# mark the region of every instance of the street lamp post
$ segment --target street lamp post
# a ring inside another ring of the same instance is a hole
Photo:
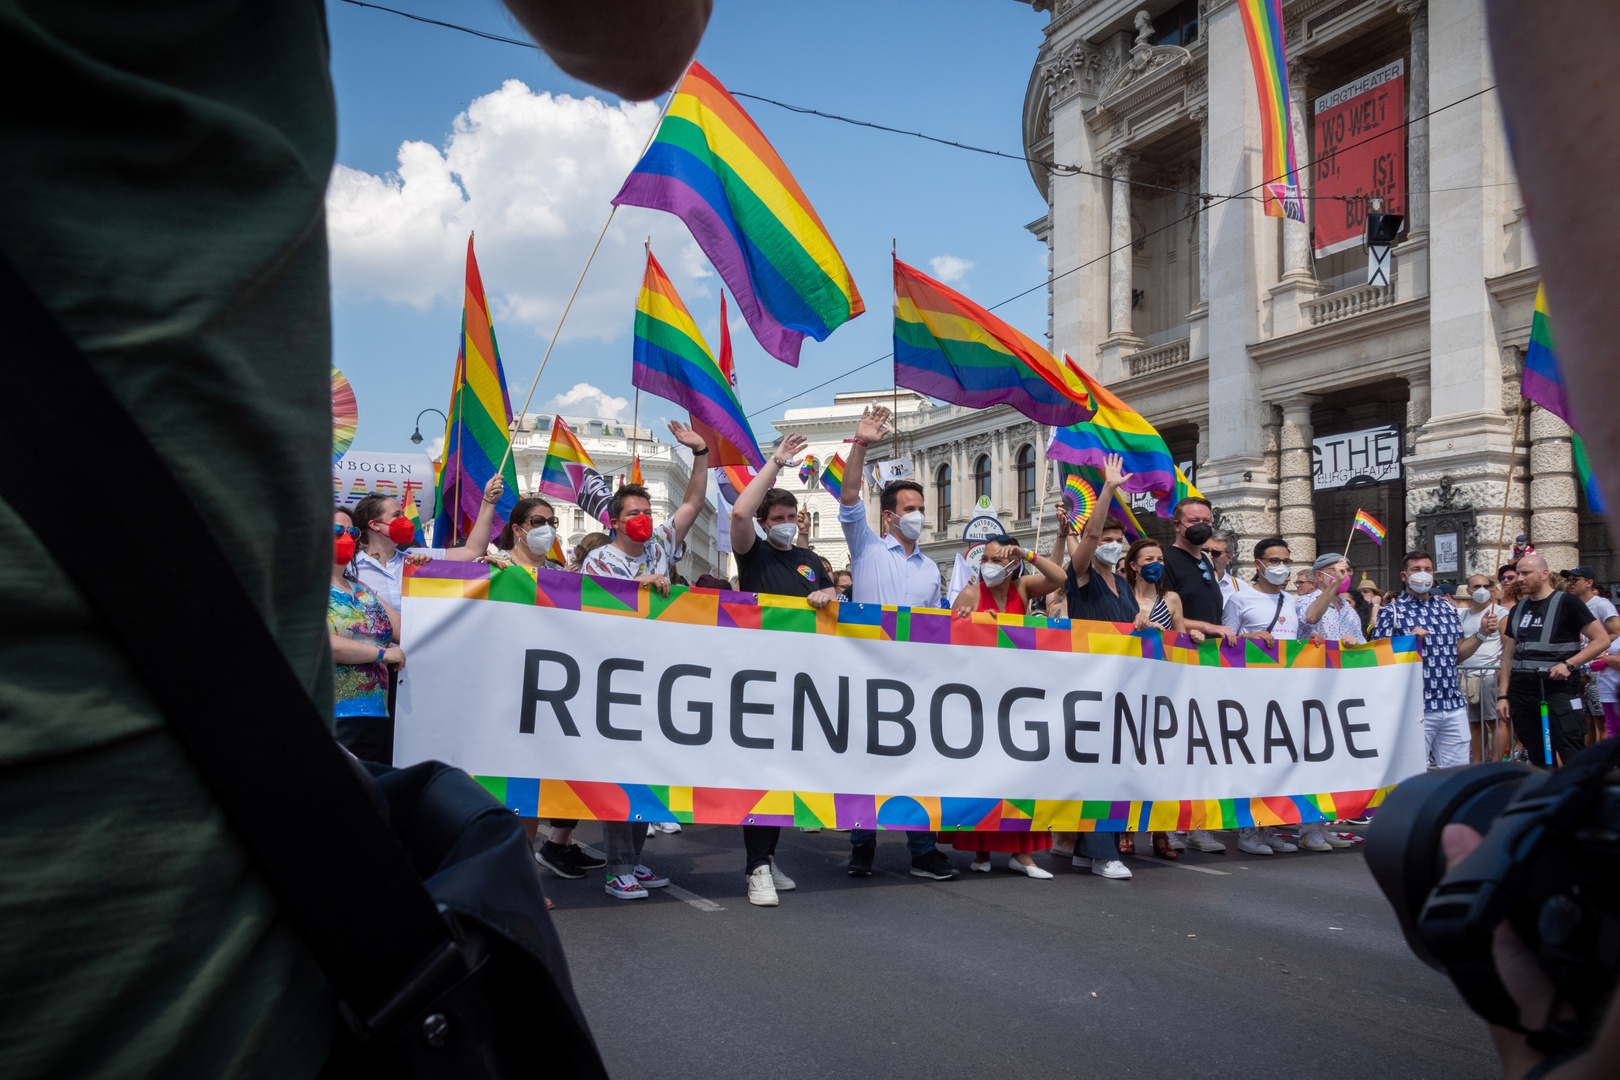
[[[428,408],[421,411],[416,419],[415,428],[410,440],[413,444],[420,445],[423,441],[423,437],[420,431],[420,418],[430,412],[436,413],[445,419],[448,424],[448,419],[442,411],[434,408]]]

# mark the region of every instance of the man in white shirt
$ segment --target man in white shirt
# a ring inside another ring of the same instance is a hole
[[[913,607],[939,607],[942,579],[937,565],[921,552],[918,541],[925,525],[925,497],[921,485],[909,479],[886,483],[879,500],[885,531],[880,539],[869,526],[860,493],[864,478],[866,449],[892,433],[886,425],[891,413],[886,407],[867,408],[858,423],[845,466],[839,520],[849,549],[854,602]],[[935,880],[950,880],[959,874],[935,844],[934,832],[907,831],[907,844],[912,856],[912,875]],[[871,877],[877,835],[875,830],[851,830],[852,856],[847,870],[852,877]]]
[[[1611,637],[1609,649],[1596,675],[1605,731],[1598,731],[1595,719],[1589,715],[1588,745],[1604,737],[1613,738],[1620,734],[1620,707],[1617,703],[1617,691],[1620,687],[1620,631],[1620,616],[1614,603],[1598,593],[1595,583],[1595,574],[1591,567],[1582,565],[1574,567],[1565,573],[1568,591],[1587,606]]]
[[[1467,581],[1468,606],[1458,612],[1463,636],[1477,635],[1481,643],[1474,653],[1458,664],[1462,690],[1466,700],[1471,739],[1471,762],[1487,761],[1484,722],[1495,722],[1496,728],[1489,745],[1494,751],[1493,758],[1503,756],[1512,746],[1511,726],[1496,718],[1497,683],[1496,670],[1500,661],[1502,649],[1499,625],[1508,615],[1508,609],[1497,603],[1493,580],[1486,574],[1474,574]]]
[[[1269,537],[1255,544],[1254,556],[1259,575],[1252,585],[1234,593],[1226,603],[1222,621],[1240,637],[1254,638],[1268,645],[1296,638],[1299,618],[1295,605],[1296,598],[1285,591],[1293,575],[1292,561],[1286,541],[1279,537]],[[1239,829],[1238,848],[1246,853],[1260,855],[1298,851],[1297,846],[1277,835],[1271,826]]]
[[[417,548],[408,554],[400,548],[410,545],[416,528],[404,515],[403,504],[395,498],[374,493],[363,497],[354,508],[354,522],[361,529],[364,549],[356,554],[354,565],[360,581],[397,611],[401,610],[402,584],[407,561],[417,565],[430,559],[453,561],[471,561],[485,555],[490,541],[496,508],[504,492],[504,483],[498,474],[486,484],[478,516],[468,534],[464,546],[448,548]]]

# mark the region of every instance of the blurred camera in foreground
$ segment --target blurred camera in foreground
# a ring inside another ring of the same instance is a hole
[[[1400,784],[1379,807],[1368,837],[1366,859],[1375,879],[1396,910],[1408,943],[1422,961],[1448,974],[1469,1005],[1487,1021],[1522,1033],[1518,1006],[1497,972],[1492,949],[1495,928],[1506,919],[1535,956],[1558,992],[1543,1028],[1528,1035],[1532,1047],[1550,1055],[1589,1044],[1601,1020],[1620,974],[1620,773],[1609,767],[1579,769],[1584,753],[1562,772],[1552,773],[1514,762],[1433,771]],[[1448,871],[1440,833],[1450,823],[1466,824],[1481,834],[1483,842]]]

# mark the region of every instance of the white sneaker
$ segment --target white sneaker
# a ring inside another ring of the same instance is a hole
[[[1210,853],[1223,853],[1227,850],[1225,843],[1217,839],[1209,832],[1203,829],[1190,831],[1187,842],[1189,846],[1201,852]]]
[[[798,830],[802,833],[819,833],[823,831],[822,827],[802,827]]]
[[[1323,826],[1319,824],[1305,824],[1300,827],[1299,840],[1299,846],[1311,851],[1324,852],[1329,852],[1333,850],[1333,846],[1328,842],[1324,834]]]
[[[1091,874],[1112,879],[1128,880],[1134,876],[1123,862],[1117,859],[1108,860],[1092,860],[1091,865]]]
[[[1274,853],[1272,848],[1260,834],[1259,830],[1255,828],[1241,828],[1238,832],[1238,839],[1237,843],[1239,850],[1245,853],[1256,855],[1270,855]]]
[[[779,869],[775,863],[773,855],[770,861],[770,875],[775,888],[779,891],[791,891],[796,889],[796,882]]]
[[[682,830],[681,825],[676,822],[655,822],[651,827],[658,832],[668,834],[679,834]]]
[[[747,875],[747,898],[750,903],[757,906],[777,906],[779,902],[777,890],[773,882],[770,868],[768,864],[756,868]]]
[[[1023,874],[1030,878],[1039,880],[1050,879],[1054,876],[1044,869],[1034,864],[1025,865],[1014,859],[1009,859],[1008,869],[1014,872]]]
[[[1071,858],[1071,865],[1078,868],[1089,869],[1093,867],[1093,860],[1088,857],[1076,855]]]
[[[1354,846],[1352,841],[1343,838],[1330,829],[1326,823],[1320,825],[1322,838],[1333,848],[1348,848]]]
[[[1187,832],[1171,831],[1167,833],[1170,850],[1181,851],[1187,850]]]
[[[610,876],[606,882],[605,890],[608,895],[621,899],[629,899],[648,898],[648,891],[639,884],[633,874]]]
[[[1274,827],[1267,827],[1261,827],[1258,831],[1260,838],[1276,852],[1287,853],[1298,851],[1298,846],[1277,834]]]

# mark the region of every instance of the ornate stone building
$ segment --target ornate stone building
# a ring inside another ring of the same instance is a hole
[[[1026,93],[1022,132],[1033,174],[1050,210],[1028,229],[1049,247],[1049,346],[1073,356],[1158,427],[1179,459],[1196,461],[1198,484],[1245,543],[1275,532],[1289,539],[1297,563],[1342,546],[1357,508],[1379,517],[1391,534],[1382,550],[1358,540],[1353,560],[1387,586],[1407,545],[1435,549],[1442,579],[1493,569],[1498,537],[1527,533],[1556,569],[1591,562],[1607,581],[1620,580],[1607,529],[1580,502],[1567,427],[1537,407],[1524,414],[1514,442],[1519,380],[1539,274],[1497,107],[1481,0],[1284,0],[1293,141],[1309,216],[1364,213],[1363,200],[1311,195],[1324,183],[1313,163],[1317,116],[1351,90],[1397,73],[1401,169],[1381,192],[1406,214],[1389,287],[1367,284],[1367,255],[1356,240],[1325,251],[1309,225],[1265,215],[1260,200],[1261,115],[1239,10],[1231,0],[1034,0],[1050,17]],[[1354,454],[1337,479],[1312,465],[1341,450]]]

